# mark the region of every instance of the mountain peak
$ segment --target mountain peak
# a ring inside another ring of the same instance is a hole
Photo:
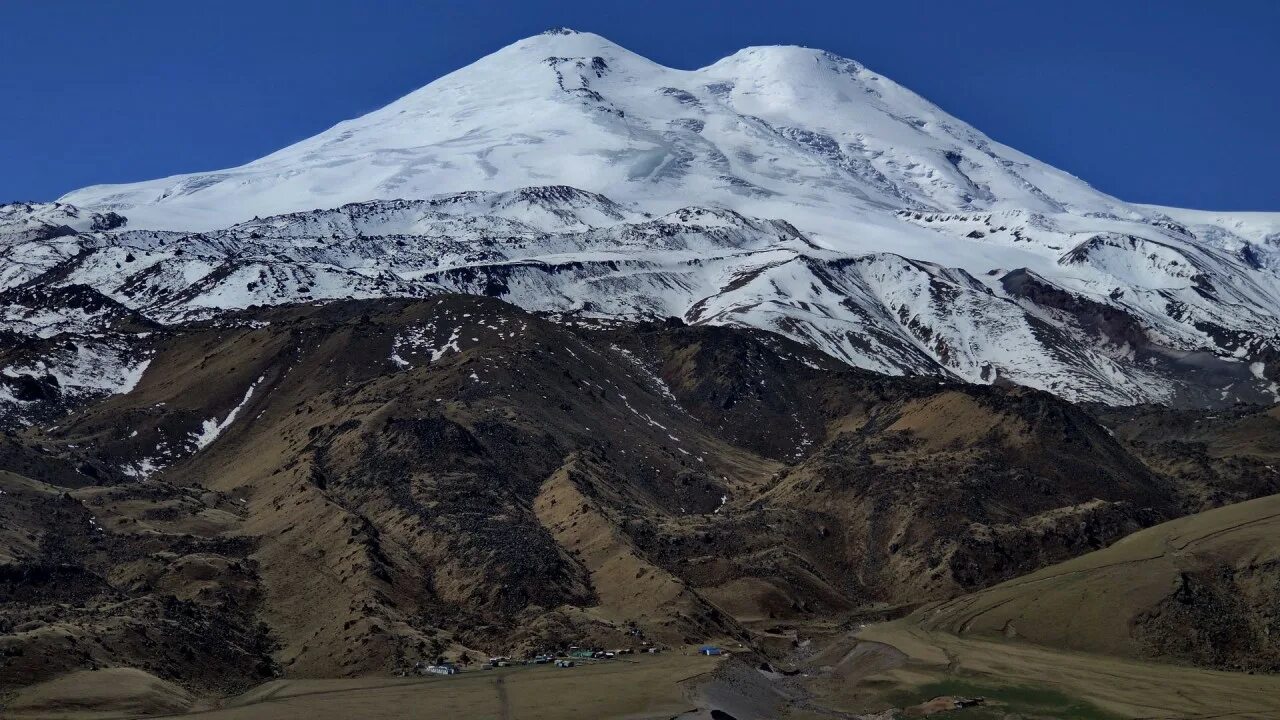
[[[783,44],[781,45],[761,45],[744,47],[716,63],[734,59],[740,60],[748,58],[769,60],[773,62],[823,62],[841,66],[852,65],[862,68],[861,64],[856,61],[826,50],[799,45]]]
[[[487,57],[503,56],[511,51],[529,51],[546,52],[561,56],[579,56],[606,53],[619,53],[641,57],[599,34],[562,27],[557,27],[516,41]]]
[[[976,132],[965,138],[941,137],[925,125],[965,127],[919,98],[830,52],[795,46],[750,47],[701,70],[675,70],[646,59],[595,33],[558,28],[514,42],[381,108],[239,168],[119,186],[92,187],[65,195],[66,201],[94,209],[121,211],[140,227],[199,230],[263,216],[376,199],[416,198],[463,190],[502,191],[524,186],[563,184],[650,206],[651,212],[664,213],[686,204],[689,192],[739,211],[760,198],[808,197],[843,208],[877,206],[941,209],[986,206],[998,198],[983,189],[991,181],[962,175],[946,157],[961,142],[986,142]],[[1009,174],[995,161],[982,160],[983,150],[951,154],[980,160],[989,175]],[[1020,196],[1035,178],[1012,178],[999,184]],[[1034,194],[1017,203],[1041,209],[1047,202]]]

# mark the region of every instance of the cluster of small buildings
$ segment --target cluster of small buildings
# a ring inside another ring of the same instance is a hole
[[[447,662],[432,664],[427,664],[420,662],[415,664],[414,671],[417,674],[451,675],[459,673],[459,669],[455,664]],[[405,674],[402,671],[401,675]]]
[[[560,652],[544,652],[522,661],[505,656],[491,656],[481,669],[509,667],[521,665],[536,665],[553,664],[558,668],[573,668],[581,660],[608,660],[619,656],[636,654],[637,650],[631,647],[608,650],[592,647],[570,646],[567,650]],[[418,674],[453,675],[460,672],[459,667],[452,662],[442,662],[430,664],[420,662],[415,665],[414,671]],[[703,645],[698,649],[699,654],[715,656],[725,654],[721,648],[711,645]],[[638,652],[649,654],[658,654],[663,650],[659,647],[646,642]]]

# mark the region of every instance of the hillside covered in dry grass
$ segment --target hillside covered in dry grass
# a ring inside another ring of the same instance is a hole
[[[0,437],[0,680],[10,689],[79,669],[134,666],[198,691],[226,692],[277,676],[326,677],[394,671],[442,656],[462,660],[580,644],[733,642],[770,654],[784,652],[794,624],[951,598],[1099,548],[1139,529],[1252,491],[1231,479],[1231,469],[1261,451],[1246,438],[1271,416],[1234,423],[1202,452],[1143,444],[1143,416],[1107,417],[1111,431],[1083,409],[1040,391],[887,377],[851,368],[764,331],[682,325],[554,322],[491,298],[444,295],[433,299],[358,301],[252,309],[214,321],[120,330],[150,363],[131,392],[77,403],[50,392],[50,419]]]

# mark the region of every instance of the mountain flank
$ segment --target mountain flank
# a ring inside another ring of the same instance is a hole
[[[716,637],[768,653],[784,651],[795,623],[955,596],[1102,547],[1140,528],[1182,514],[1203,483],[1153,469],[1083,410],[1041,391],[889,377],[852,369],[790,340],[756,330],[650,323],[554,322],[493,299],[448,294],[425,300],[370,300],[262,308],[128,335],[131,350],[150,359],[132,391],[88,402],[55,422],[10,432],[4,437],[6,512],[3,676],[12,688],[81,668],[134,666],[198,691],[225,691],[275,676],[320,677],[394,671],[442,656],[463,661],[583,643],[690,643]]]

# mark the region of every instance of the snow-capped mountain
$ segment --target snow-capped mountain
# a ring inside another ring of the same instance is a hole
[[[42,300],[48,289],[82,287],[150,321],[173,323],[255,304],[459,292],[494,295],[535,311],[626,319],[676,316],[687,322],[761,327],[798,339],[858,367],[876,371],[1025,384],[1084,401],[1206,403],[1275,399],[1280,363],[1280,214],[1187,211],[1125,203],[983,135],[922,98],[852,60],[799,47],[748,48],[698,71],[664,68],[593,34],[557,31],[519,41],[384,107],[239,168],[79,190],[53,204],[0,207],[0,287],[4,300],[3,329],[28,336],[96,332],[94,314]]]
[[[61,201],[83,207],[112,207],[128,213],[135,227],[208,230],[251,218],[373,199],[419,198],[461,189],[506,190],[523,186],[565,184],[667,212],[696,199],[768,215],[830,215],[840,219],[862,215],[848,208],[905,208],[940,211],[1005,209],[1130,212],[1128,208],[1062,173],[998,144],[909,91],[850,60],[798,47],[750,48],[696,72],[659,66],[592,34],[561,31],[522,40],[366,116],[352,120],[240,168],[129,185],[91,187],[67,195]]]

